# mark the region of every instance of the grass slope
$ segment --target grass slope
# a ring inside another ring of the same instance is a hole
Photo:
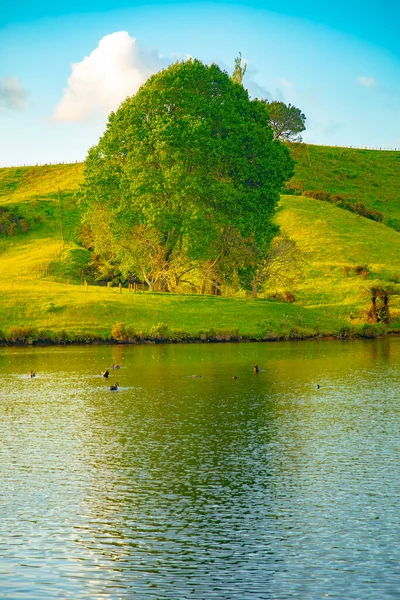
[[[400,152],[356,149],[299,144],[290,145],[292,156],[296,162],[294,176],[289,183],[299,195],[304,190],[320,190],[341,195],[345,198],[363,202],[368,208],[372,208],[382,211],[385,216],[385,222],[400,230]]]
[[[5,205],[30,221],[31,229],[28,233],[0,239],[0,328],[4,333],[14,326],[34,327],[44,331],[42,336],[65,338],[92,336],[109,339],[115,322],[123,321],[146,336],[157,323],[165,323],[172,329],[184,330],[196,338],[205,330],[209,332],[205,337],[229,338],[238,329],[240,335],[257,338],[295,338],[307,335],[339,333],[349,327],[362,328],[362,314],[369,306],[368,287],[376,280],[399,280],[400,233],[384,224],[379,224],[343,210],[333,205],[304,197],[283,196],[276,217],[282,230],[295,240],[307,257],[300,284],[292,290],[297,301],[293,304],[264,299],[226,298],[201,296],[120,292],[116,289],[55,282],[50,273],[64,273],[66,283],[69,257],[78,252],[77,237],[80,215],[73,195],[83,177],[83,164],[78,164],[0,169],[0,205]],[[351,197],[384,212],[386,220],[400,218],[400,207],[397,192],[400,174],[400,153],[380,152],[300,145],[292,148],[296,161],[296,172],[291,184],[306,189],[321,189]],[[344,267],[352,267],[367,263],[371,271],[367,279],[356,275],[352,268],[346,278]],[[400,329],[400,311],[399,298],[392,300],[393,329]],[[219,334],[209,333],[212,328],[220,330]]]

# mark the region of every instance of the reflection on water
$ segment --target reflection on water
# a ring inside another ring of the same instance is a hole
[[[261,344],[175,345],[0,349],[0,435],[0,597],[33,599],[37,598],[268,599],[273,600],[319,598],[389,599],[399,597],[400,582],[399,517],[399,430],[400,338],[375,341]],[[109,386],[117,379],[123,388],[110,393]],[[108,381],[98,375],[107,367],[111,372]],[[252,368],[256,361],[263,370],[255,375]],[[32,368],[38,376],[31,382],[28,375]],[[111,370],[112,363],[121,365],[121,370]]]

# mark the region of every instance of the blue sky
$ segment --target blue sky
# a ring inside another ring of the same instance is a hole
[[[150,74],[185,56],[193,56],[207,63],[215,62],[231,73],[235,56],[240,52],[249,65],[244,82],[251,95],[289,102],[301,108],[307,117],[304,141],[317,144],[395,148],[400,146],[400,3],[396,0],[353,2],[272,1],[202,2],[169,3],[152,0],[145,3],[120,0],[109,2],[82,0],[60,1],[56,3],[3,0],[0,16],[0,166],[83,160],[89,147],[96,143],[104,130],[108,113],[117,107],[126,96],[134,93]]]

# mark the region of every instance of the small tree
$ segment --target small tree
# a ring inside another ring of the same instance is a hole
[[[252,294],[255,299],[258,293],[261,289],[262,285],[271,280],[283,286],[292,285],[296,282],[301,271],[306,256],[298,247],[294,240],[283,234],[275,237],[262,259],[258,262],[257,267],[252,280]]]
[[[239,51],[239,56],[235,58],[235,63],[234,70],[232,76],[232,81],[241,85],[243,85],[243,78],[246,72],[247,68],[247,64],[242,65],[242,56],[240,52]]]
[[[302,113],[300,109],[290,104],[286,105],[284,102],[276,101],[268,102],[268,100],[263,100],[268,110],[270,120],[270,124],[274,132],[274,138],[275,140],[279,139],[283,141],[287,141],[298,142],[302,141],[301,132],[305,130],[305,124],[306,116]]]
[[[382,285],[373,285],[370,289],[371,306],[368,315],[368,320],[373,323],[382,322],[386,324],[390,323],[389,301],[392,296],[400,294],[400,290],[398,286],[387,284]]]

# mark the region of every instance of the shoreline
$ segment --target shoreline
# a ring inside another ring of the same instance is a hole
[[[88,336],[83,335],[80,339],[72,340],[32,339],[13,341],[0,340],[0,346],[4,348],[9,347],[26,347],[77,346],[100,345],[114,346],[119,345],[152,345],[175,344],[213,344],[236,343],[271,343],[288,342],[311,341],[348,341],[374,339],[381,339],[400,336],[400,330],[372,335],[352,332],[348,335],[337,333],[293,337],[287,336],[268,337],[246,336],[232,337],[224,339],[220,338],[208,339],[197,337],[181,339],[146,339],[128,340],[104,339],[100,337]],[[84,341],[82,337],[89,338]]]

